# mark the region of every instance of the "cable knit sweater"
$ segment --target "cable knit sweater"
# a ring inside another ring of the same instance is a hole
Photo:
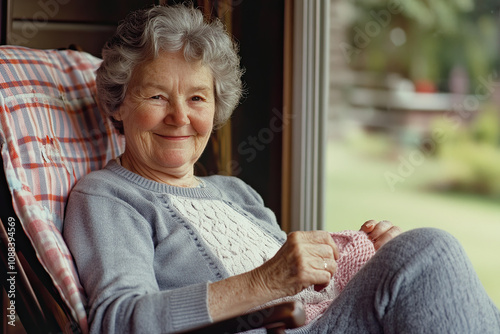
[[[286,235],[280,229],[272,212],[264,206],[262,198],[250,187],[235,177],[212,176],[204,178],[200,188],[181,188],[158,183],[141,177],[125,169],[115,161],[111,161],[103,170],[91,173],[80,181],[72,192],[68,203],[63,234],[75,260],[82,284],[88,296],[90,329],[91,333],[136,333],[177,331],[210,322],[207,295],[207,284],[254,269],[272,257],[286,240]],[[295,296],[283,299],[296,299],[305,303],[307,320],[310,321],[320,315],[343,288],[350,278],[374,252],[372,243],[360,232],[345,231],[331,235],[340,248],[341,257],[338,262],[338,270],[329,286],[321,292],[315,292],[312,287]]]

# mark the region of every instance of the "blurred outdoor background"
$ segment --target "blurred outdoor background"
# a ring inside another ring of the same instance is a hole
[[[500,2],[496,0],[427,0],[415,1],[393,0],[331,0],[330,79],[330,104],[328,120],[326,207],[326,228],[330,230],[357,229],[367,219],[387,219],[406,230],[419,227],[436,227],[449,231],[461,241],[490,297],[500,308],[500,140]]]

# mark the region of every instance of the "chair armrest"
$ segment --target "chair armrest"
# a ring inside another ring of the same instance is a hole
[[[260,328],[266,328],[268,333],[284,333],[284,329],[290,329],[299,327],[305,324],[305,312],[301,303],[293,301],[278,304],[256,311],[224,320],[215,323],[190,330],[181,333],[188,334],[232,333],[240,332]]]

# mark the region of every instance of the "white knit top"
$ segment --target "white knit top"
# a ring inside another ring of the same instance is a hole
[[[281,246],[277,241],[253,223],[246,217],[235,210],[224,202],[205,199],[195,199],[177,196],[170,196],[170,200],[179,213],[184,216],[185,220],[190,222],[202,237],[211,250],[221,261],[230,275],[237,275],[251,270],[261,265],[275,255]],[[298,300],[307,304],[314,304],[329,299],[334,299],[338,294],[332,277],[332,283],[325,289],[320,292],[315,292],[313,287],[304,290],[295,296],[283,298],[272,303],[294,300]]]

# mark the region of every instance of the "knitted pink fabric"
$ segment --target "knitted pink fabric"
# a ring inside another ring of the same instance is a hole
[[[330,233],[339,250],[340,256],[337,262],[337,270],[333,278],[336,289],[340,293],[350,280],[369,259],[374,255],[375,251],[373,243],[368,238],[364,232],[347,230],[342,232]],[[308,304],[304,305],[306,316],[306,323],[307,323],[319,316],[328,308],[333,299],[329,299],[316,304]]]

